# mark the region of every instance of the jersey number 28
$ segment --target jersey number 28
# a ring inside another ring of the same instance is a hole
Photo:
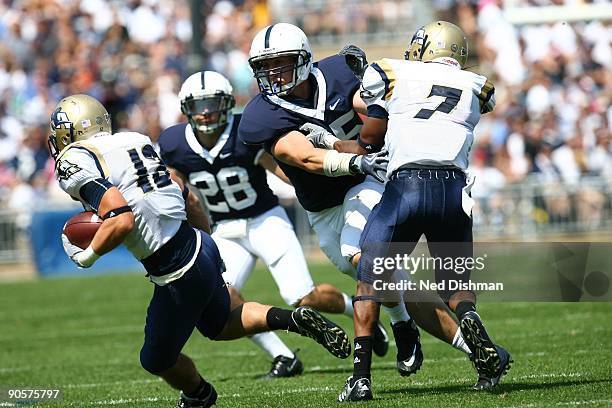
[[[190,183],[196,186],[204,196],[209,210],[213,212],[224,213],[228,213],[230,209],[238,210],[242,210],[251,206],[256,202],[257,194],[249,182],[249,177],[247,172],[244,168],[237,166],[233,166],[222,169],[215,175],[205,171],[194,172],[190,174]],[[218,194],[220,189],[222,190],[224,199],[215,198]]]

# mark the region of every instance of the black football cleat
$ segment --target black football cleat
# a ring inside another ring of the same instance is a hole
[[[389,338],[385,329],[383,325],[379,321],[374,330],[373,336],[372,347],[373,352],[378,356],[381,357],[385,356],[387,354],[389,347]]]
[[[296,355],[292,358],[280,355],[275,357],[272,363],[272,366],[269,372],[261,378],[264,379],[271,380],[271,379],[292,377],[297,376],[303,373],[303,364]]]
[[[352,402],[372,400],[373,396],[371,388],[371,383],[369,379],[365,378],[361,378],[355,381],[351,387],[352,375],[346,381],[343,389],[338,397],[338,402]]]
[[[472,388],[478,390],[490,389],[499,383],[500,379],[508,370],[512,361],[510,354],[504,349],[494,344],[486,331],[484,326],[478,314],[474,310],[464,314],[460,322],[460,327],[464,338],[467,345],[472,351],[471,359],[479,376],[478,382]]]
[[[211,385],[210,389],[210,393],[204,398],[192,398],[188,397],[182,392],[180,393],[180,397],[176,408],[208,408],[214,406],[216,402],[217,398],[217,393],[214,387]]]
[[[339,358],[344,359],[350,356],[351,352],[351,344],[348,336],[344,330],[334,323],[316,311],[307,306],[297,307],[292,314],[292,318],[299,330],[301,335],[309,337],[313,339],[319,343],[333,355]]]
[[[488,377],[479,373],[479,377],[477,382],[472,388],[473,390],[480,391],[485,390],[489,390],[496,386],[500,381],[502,376],[505,375],[510,368],[513,361],[509,352],[508,352],[503,348],[499,346],[496,346],[497,352],[500,358],[501,362],[501,368],[497,371],[493,377]]]
[[[398,322],[392,325],[392,327],[396,343],[402,342],[402,347],[406,347],[409,351],[409,354],[407,358],[400,358],[399,351],[396,357],[397,361],[396,365],[397,369],[401,376],[409,376],[416,373],[421,368],[424,358],[421,347],[419,331],[412,319],[408,322]]]

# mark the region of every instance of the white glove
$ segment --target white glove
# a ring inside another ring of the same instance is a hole
[[[307,139],[317,148],[321,148],[331,150],[335,142],[340,140],[323,127],[315,124],[309,123],[305,123],[298,129],[306,134]]]
[[[66,235],[64,234],[61,236],[64,249],[66,253],[77,266],[81,268],[87,268],[91,267],[100,256],[96,254],[90,244],[87,249],[83,249],[71,243]]]

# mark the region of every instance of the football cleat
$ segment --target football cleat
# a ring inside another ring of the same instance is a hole
[[[292,358],[280,355],[275,357],[272,363],[272,366],[270,370],[262,379],[271,379],[297,376],[303,373],[303,365],[296,355]]]
[[[478,314],[473,311],[469,311],[463,316],[460,322],[460,327],[466,343],[472,351],[471,359],[478,373],[479,377],[478,382],[474,385],[473,389],[480,390],[491,388],[498,384],[502,376],[507,372],[512,362],[510,354],[504,349],[494,344],[486,331],[482,322]]]
[[[188,397],[182,392],[180,393],[180,397],[176,408],[207,408],[215,405],[217,398],[217,393],[214,387],[211,384],[210,393],[204,398],[192,398]]]
[[[471,388],[478,391],[490,389],[494,387],[499,383],[502,376],[505,375],[510,368],[513,361],[510,354],[503,348],[499,346],[496,346],[497,352],[500,357],[501,361],[501,369],[497,372],[495,376],[491,377],[487,377],[479,374],[478,382]]]
[[[371,389],[371,381],[367,378],[361,378],[355,381],[351,387],[352,375],[346,381],[343,389],[338,397],[338,402],[346,402],[365,401],[373,399],[373,395]]]
[[[309,337],[315,340],[325,348],[333,355],[343,359],[349,357],[351,353],[351,344],[348,336],[344,330],[334,323],[316,311],[307,306],[297,307],[292,314],[292,318],[299,330],[301,335]]]
[[[392,325],[394,335],[396,342],[401,341],[403,342],[403,347],[407,347],[410,353],[407,358],[401,359],[398,351],[396,367],[401,376],[409,376],[417,372],[421,368],[424,358],[421,347],[419,331],[412,320],[408,322],[398,322]]]
[[[373,336],[372,347],[373,351],[377,356],[382,357],[386,355],[388,351],[389,347],[389,339],[386,331],[383,325],[379,321],[374,330]]]

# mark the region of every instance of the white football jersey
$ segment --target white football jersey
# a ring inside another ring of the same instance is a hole
[[[442,63],[386,59],[382,59],[371,64],[365,71],[361,91],[361,97],[368,106],[368,112],[379,112],[383,115],[372,115],[378,117],[385,116],[383,109],[388,115],[388,127],[385,139],[385,147],[389,152],[388,176],[402,166],[413,164],[417,166],[453,166],[465,170],[468,165],[468,156],[473,140],[473,131],[482,114],[491,111],[495,105],[493,84],[483,76]]]
[[[57,160],[56,176],[62,189],[74,198],[82,202],[88,210],[94,210],[81,198],[80,189],[88,182],[102,178],[106,179],[119,189],[131,208],[135,218],[135,227],[123,242],[138,260],[143,259],[152,254],[171,238],[178,230],[182,221],[186,219],[185,204],[179,186],[171,180],[169,174],[155,150],[149,137],[135,132],[121,132],[116,134],[101,133],[83,141],[75,142],[62,151]]]

